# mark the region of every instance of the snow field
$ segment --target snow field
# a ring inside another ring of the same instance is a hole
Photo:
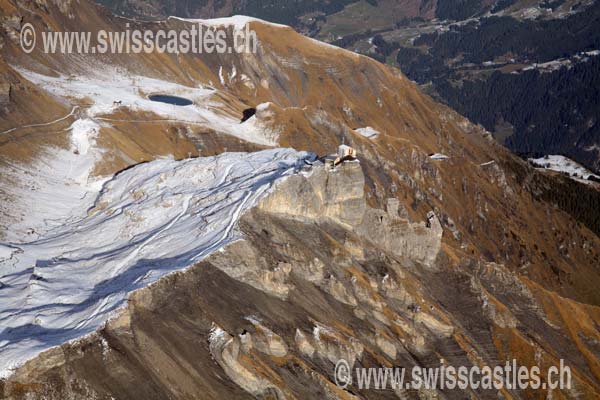
[[[18,244],[18,248],[0,245],[0,364],[0,377],[9,375],[12,369],[45,350],[93,332],[125,305],[128,294],[135,290],[149,285],[169,273],[187,268],[213,252],[240,238],[235,228],[240,216],[255,204],[274,184],[301,169],[305,159],[313,159],[313,154],[287,149],[273,149],[254,153],[225,153],[218,156],[177,161],[162,159],[136,166],[117,175],[106,183],[89,210],[78,209],[64,223],[31,242]]]

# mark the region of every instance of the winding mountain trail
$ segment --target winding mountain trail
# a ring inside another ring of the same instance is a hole
[[[43,127],[52,125],[65,120],[72,116],[74,116],[76,111],[79,109],[79,106],[74,106],[71,111],[71,112],[64,116],[49,122],[45,123],[33,124],[21,126],[9,129],[0,133],[0,135],[8,133],[11,133],[21,129],[31,128],[36,127]]]

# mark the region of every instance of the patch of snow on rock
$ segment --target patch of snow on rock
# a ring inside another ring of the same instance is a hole
[[[217,325],[213,323],[209,334],[209,341],[211,344],[220,342],[224,339],[229,339],[230,335]]]
[[[378,137],[380,134],[380,132],[371,127],[366,127],[364,128],[359,128],[355,130],[358,133],[365,137],[370,139],[374,139]]]
[[[273,146],[277,145],[281,131],[281,129],[276,125],[270,123],[275,117],[275,108],[273,103],[268,102],[266,103],[262,103],[256,106],[256,114],[236,127],[232,127],[235,136],[244,140],[252,141],[251,139],[259,136],[262,137],[263,142],[261,144]]]
[[[95,138],[97,137],[100,127],[97,123],[90,119],[79,119],[72,124],[71,129],[71,142],[77,154],[86,155],[90,149],[95,145]]]
[[[225,81],[224,75],[223,68],[221,65],[219,68],[219,73],[218,71],[219,78],[221,85],[225,86],[226,82]]]
[[[440,153],[436,153],[434,154],[429,156],[430,159],[440,161],[449,159],[449,156]]]

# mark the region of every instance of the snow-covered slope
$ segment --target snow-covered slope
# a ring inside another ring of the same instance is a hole
[[[128,293],[152,283],[168,273],[188,267],[237,238],[235,226],[241,214],[253,205],[275,182],[297,171],[312,154],[288,149],[275,149],[254,153],[225,153],[218,156],[178,161],[163,159],[139,165],[121,173],[105,184],[91,209],[71,217],[33,242],[13,246],[1,245],[0,271],[0,355],[2,362],[1,376],[9,375],[11,369],[49,348],[93,332],[125,303]]]
[[[113,67],[100,65],[87,75],[75,76],[49,76],[23,69],[18,69],[23,76],[58,97],[91,100],[92,104],[86,111],[88,117],[106,121],[110,120],[101,116],[115,112],[119,106],[137,112],[150,112],[168,121],[185,123],[191,125],[196,124],[211,128],[220,133],[225,133],[246,141],[267,146],[277,146],[278,138],[259,130],[240,123],[239,119],[229,117],[218,111],[218,105],[213,99],[216,90],[199,87],[193,87],[139,75],[134,75]],[[179,96],[190,100],[194,103],[185,107],[149,100],[149,95],[162,94]]]
[[[103,150],[95,146],[95,139],[101,126],[90,119],[78,119],[70,126],[70,149],[49,146],[43,150],[43,155],[32,163],[20,163],[4,160],[3,178],[0,182],[0,190],[15,201],[0,203],[0,213],[11,216],[10,227],[3,240],[19,243],[31,241],[48,231],[64,224],[73,216],[84,213],[92,204],[106,179],[92,176],[94,165],[103,156]]]
[[[594,176],[595,178],[600,179],[600,176],[596,175],[578,163],[562,155],[548,155],[548,156],[537,158],[530,158],[529,161],[536,166],[544,169],[548,169],[554,171],[564,173],[575,179],[586,181],[590,176]]]

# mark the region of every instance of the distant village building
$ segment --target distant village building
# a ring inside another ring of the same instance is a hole
[[[356,158],[356,153],[355,149],[349,146],[345,145],[340,145],[338,148],[338,156],[340,159],[349,158]]]
[[[351,160],[355,160],[357,157],[357,152],[353,147],[349,146],[343,144],[339,146],[337,152],[328,155],[321,158],[321,162],[322,161],[333,168],[334,167],[346,161]]]
[[[356,158],[357,154],[355,149],[349,146],[345,145],[339,145],[338,150],[337,157],[334,162],[334,166],[339,164],[347,160],[351,160]]]

